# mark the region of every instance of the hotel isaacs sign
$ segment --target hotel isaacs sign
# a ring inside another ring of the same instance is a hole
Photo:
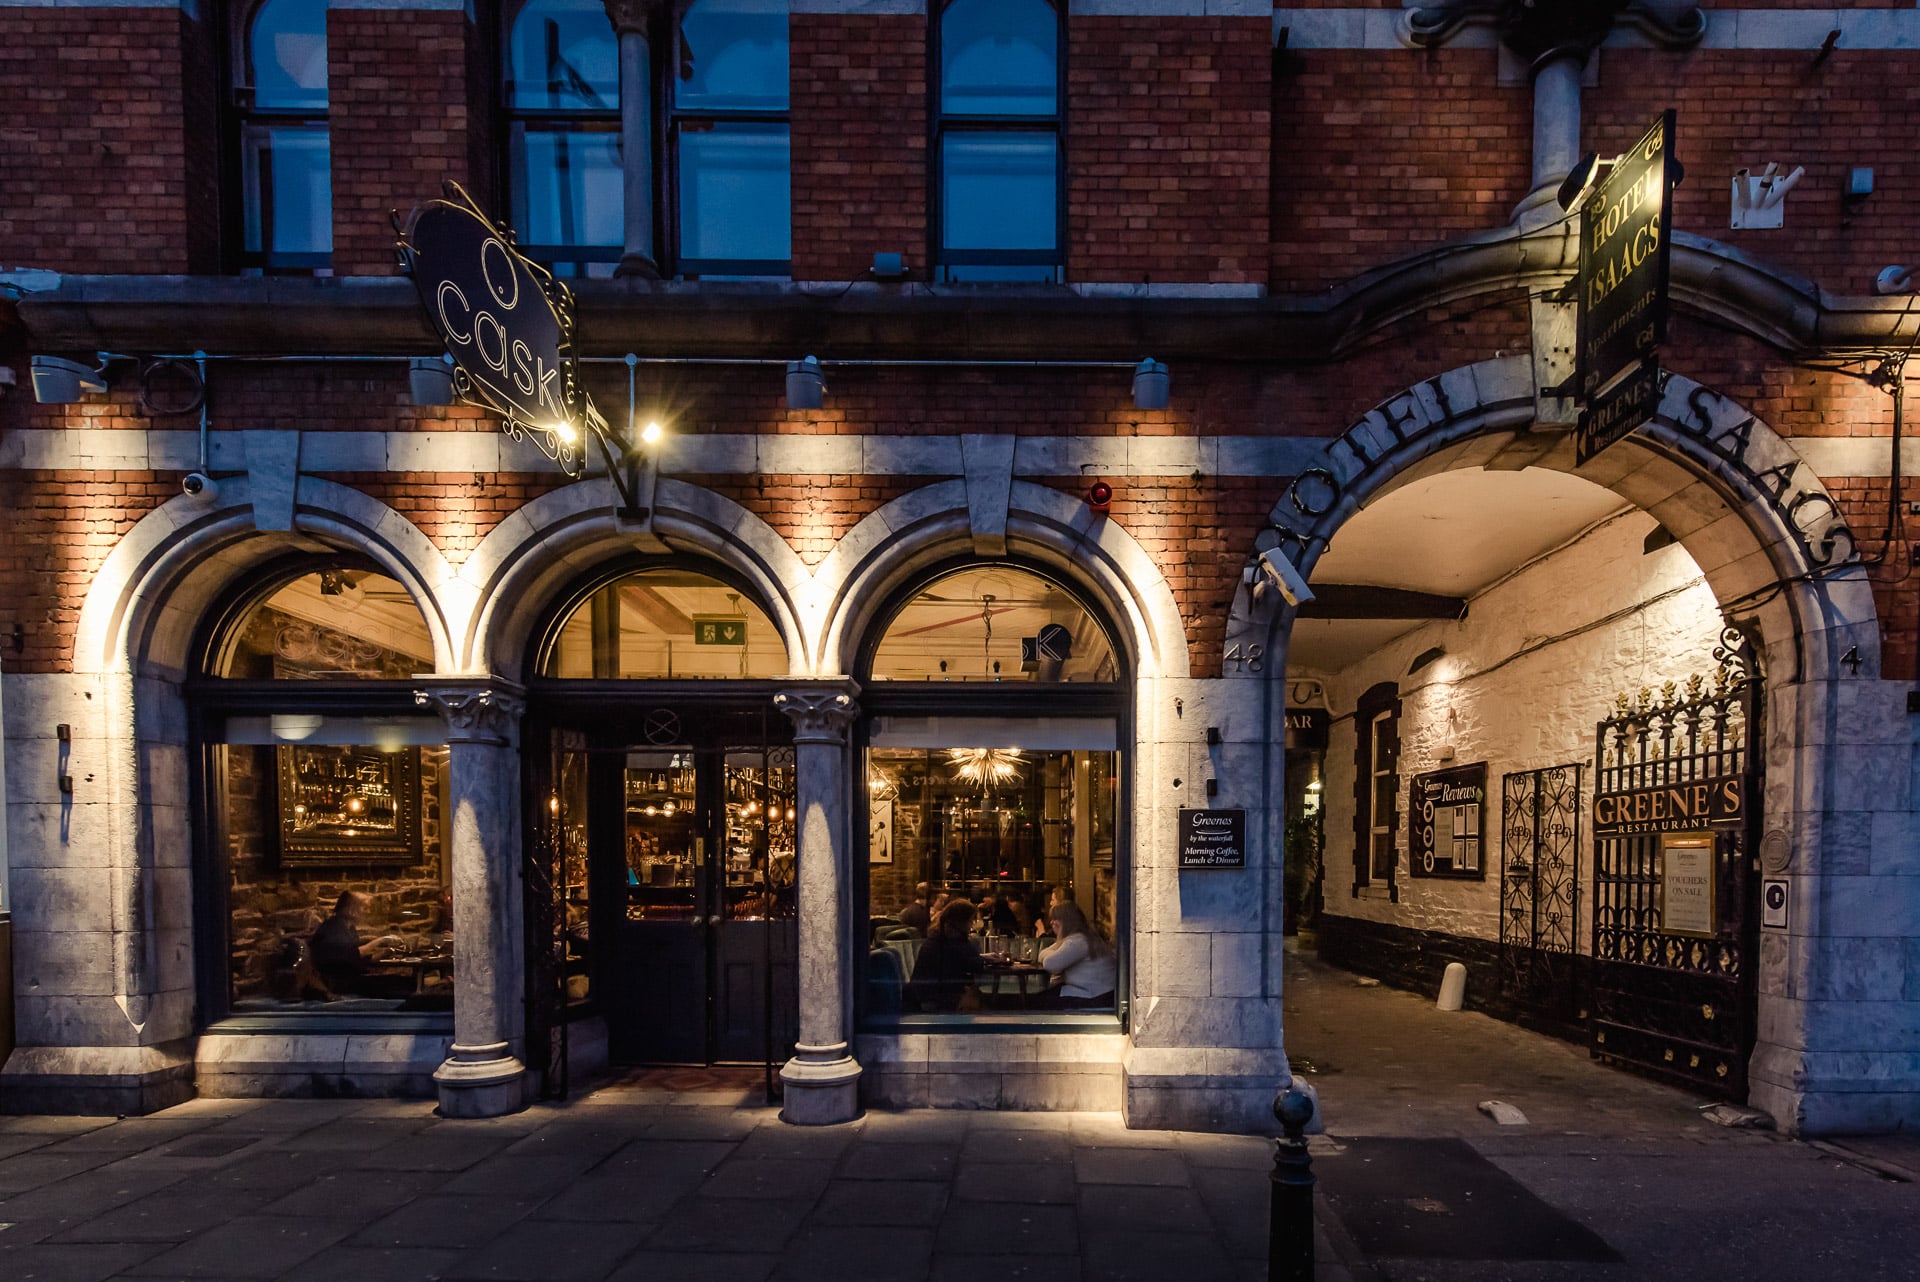
[[[1668,309],[1672,190],[1680,175],[1674,156],[1675,112],[1669,108],[1635,147],[1617,160],[1605,181],[1583,207],[1580,221],[1581,251],[1578,278],[1578,330],[1577,373],[1580,394],[1585,403],[1576,434],[1576,465],[1582,465],[1651,417],[1659,401],[1657,345],[1665,338]]]
[[[1592,807],[1595,837],[1616,837],[1645,833],[1688,832],[1744,820],[1746,812],[1746,777],[1739,774],[1596,796]]]

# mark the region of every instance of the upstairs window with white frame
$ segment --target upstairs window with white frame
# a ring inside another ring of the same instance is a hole
[[[328,118],[327,0],[266,0],[246,13],[243,31],[237,32],[231,108],[237,135],[239,227],[237,265],[244,273],[330,274],[332,243],[331,157]]]
[[[935,25],[933,147],[935,178],[934,256],[938,278],[944,281],[1059,281],[1063,271],[1063,16],[1049,0],[954,0],[943,8]]]
[[[526,0],[507,8],[506,56],[503,60],[510,218],[524,252],[562,276],[610,277],[621,257],[624,241],[624,180],[622,168],[618,42],[602,0]]]

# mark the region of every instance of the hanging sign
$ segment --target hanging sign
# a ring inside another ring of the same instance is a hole
[[[1664,834],[1661,840],[1661,932],[1670,935],[1713,938],[1717,936],[1714,842],[1712,834],[1704,832]]]
[[[1246,860],[1244,810],[1182,809],[1179,814],[1178,866],[1184,870],[1195,869],[1245,868]]]
[[[1482,840],[1488,764],[1482,762],[1413,776],[1409,788],[1410,820],[1410,874],[1415,877],[1485,878]]]
[[[573,340],[572,297],[566,286],[518,250],[511,232],[491,221],[458,184],[448,182],[449,199],[434,200],[417,209],[400,232],[399,252],[403,269],[413,280],[431,325],[455,362],[454,388],[465,402],[501,415],[505,432],[515,439],[531,439],[571,477],[584,473],[586,432],[605,433],[605,423],[578,382]]]
[[[693,615],[692,620],[694,631],[694,641],[697,646],[722,646],[738,647],[746,645],[747,631],[747,620],[739,615]]]
[[[1576,465],[1582,465],[1651,417],[1657,405],[1657,345],[1666,338],[1669,292],[1672,195],[1680,170],[1673,157],[1676,113],[1668,108],[1636,146],[1615,162],[1608,176],[1582,208],[1580,222],[1581,252],[1577,279],[1577,377],[1580,397],[1585,401],[1576,434]]]

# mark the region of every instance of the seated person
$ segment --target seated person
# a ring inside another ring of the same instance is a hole
[[[932,919],[928,905],[930,897],[930,885],[924,881],[915,886],[915,899],[900,910],[896,918],[901,924],[915,928],[923,936],[928,932]]]
[[[1071,901],[1057,902],[1048,915],[1057,942],[1039,952],[1039,963],[1053,978],[1046,1005],[1055,1009],[1103,1008],[1112,1006],[1117,977],[1116,959],[1111,945],[1092,932],[1081,909]]]
[[[978,995],[972,984],[985,967],[974,944],[968,937],[976,911],[970,902],[962,900],[950,904],[943,910],[935,929],[920,949],[907,987],[910,1006],[926,1011],[951,1012],[959,1010],[969,994]]]
[[[370,901],[363,892],[345,891],[337,898],[333,914],[316,928],[308,944],[314,970],[334,993],[381,997],[404,996],[411,986],[406,977],[373,972],[371,957],[402,942],[399,936],[388,934],[362,943],[360,925]]]

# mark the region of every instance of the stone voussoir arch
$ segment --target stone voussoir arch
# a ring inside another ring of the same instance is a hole
[[[1774,680],[1832,679],[1849,651],[1876,677],[1880,655],[1877,614],[1852,533],[1820,478],[1788,441],[1734,401],[1680,374],[1664,373],[1662,399],[1651,421],[1577,470],[1568,433],[1532,461],[1602,485],[1651,514],[1688,549],[1729,617],[1759,623]],[[1424,380],[1379,403],[1328,445],[1323,461],[1292,479],[1276,504],[1256,552],[1261,559],[1284,558],[1304,581],[1341,525],[1364,505],[1410,481],[1455,468],[1485,465],[1531,427],[1535,407],[1529,357],[1486,360]],[[1224,677],[1260,675],[1233,654],[1274,645],[1285,617],[1282,598],[1256,560],[1229,609]]]
[[[659,548],[700,557],[727,567],[750,584],[781,636],[793,676],[811,675],[804,662],[809,650],[803,614],[795,600],[810,578],[805,565],[784,538],[757,515],[712,490],[664,477],[657,481],[650,539],[616,517],[618,497],[609,479],[589,478],[541,496],[512,513],[487,534],[448,583],[444,595],[458,604],[456,646],[463,673],[514,675],[521,670],[541,607],[565,586],[620,554]]]
[[[450,628],[436,589],[452,575],[446,559],[433,542],[404,516],[364,492],[318,477],[303,476],[296,485],[290,530],[259,530],[247,477],[222,479],[211,497],[178,495],[142,518],[113,548],[90,584],[76,628],[73,669],[77,675],[132,670],[144,674],[183,676],[198,660],[191,650],[207,611],[218,597],[256,567],[290,552],[314,550],[316,543],[365,555],[406,588],[425,619],[439,670],[449,670],[453,653]]]
[[[1047,568],[1082,589],[1118,630],[1135,677],[1186,678],[1189,674],[1186,628],[1173,593],[1158,565],[1123,526],[1090,509],[1083,500],[1043,485],[1013,480],[1008,488],[1005,527],[1000,531],[1008,557]],[[820,672],[849,673],[857,667],[860,649],[893,592],[920,572],[950,558],[980,554],[965,480],[948,480],[927,485],[896,498],[862,519],[814,570],[806,603],[819,643],[813,659]]]

